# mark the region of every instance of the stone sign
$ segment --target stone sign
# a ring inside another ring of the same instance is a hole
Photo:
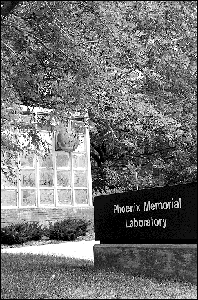
[[[94,265],[96,269],[103,269],[120,270],[131,274],[134,276],[142,276],[150,278],[156,278],[161,282],[162,279],[190,282],[197,285],[197,244],[120,244],[98,244],[94,246]]]
[[[98,196],[94,198],[94,214],[95,240],[99,240],[101,244],[109,244],[116,243],[120,244],[135,243],[145,243],[145,241],[151,243],[180,243],[197,243],[197,183],[182,184],[171,186],[160,187],[136,191],[132,191],[102,196]]]

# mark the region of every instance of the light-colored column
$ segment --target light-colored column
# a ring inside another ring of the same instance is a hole
[[[90,206],[93,206],[92,191],[92,184],[91,167],[90,150],[90,140],[89,129],[86,125],[85,130],[86,147],[87,159],[87,166],[88,182],[88,202]],[[85,120],[88,121],[88,118]]]

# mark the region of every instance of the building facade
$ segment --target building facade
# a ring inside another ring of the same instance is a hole
[[[44,122],[47,112],[39,109],[36,113],[39,130],[43,138],[48,144],[49,149],[47,155],[44,150],[42,155],[37,155],[33,153],[27,153],[19,154],[14,158],[13,167],[14,174],[12,182],[7,179],[3,172],[1,176],[1,223],[5,225],[23,221],[38,221],[44,223],[66,218],[68,216],[73,216],[77,215],[82,217],[93,218],[92,188],[90,155],[90,145],[89,130],[87,125],[88,116],[81,116],[77,114],[68,119],[64,127],[69,133],[74,133],[78,140],[78,146],[74,147],[65,135],[64,129],[60,132],[54,131],[50,129],[48,124]],[[24,111],[24,117],[27,116]]]

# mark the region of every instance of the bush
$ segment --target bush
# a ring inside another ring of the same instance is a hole
[[[42,225],[39,225],[39,222],[33,222],[31,223],[25,222],[22,223],[12,224],[3,228],[1,228],[1,243],[10,245],[15,244],[20,244],[33,240],[40,240],[43,234],[46,229],[42,228]]]
[[[49,228],[49,237],[50,239],[67,241],[74,240],[79,236],[85,236],[87,231],[88,226],[92,223],[83,219],[79,219],[69,218],[68,219],[55,222],[52,226],[52,224],[50,221]]]
[[[1,228],[1,244],[13,245],[14,244],[22,244],[29,241],[36,241],[41,240],[42,237],[45,236],[49,237],[50,239],[67,241],[74,240],[79,236],[85,236],[87,231],[88,231],[88,227],[91,223],[91,221],[87,221],[83,219],[78,219],[71,218],[64,220],[55,222],[54,224],[50,223],[48,228],[42,225],[39,225],[39,222],[32,222],[30,223],[26,222],[14,224]]]

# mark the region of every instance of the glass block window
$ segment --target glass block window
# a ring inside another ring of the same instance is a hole
[[[12,206],[10,207],[15,206],[13,207],[17,206],[17,190],[10,190],[6,189],[8,190],[1,190],[1,205],[4,206]]]
[[[74,171],[74,187],[87,187],[87,172],[85,171]]]
[[[22,189],[21,192],[21,205],[24,206],[36,206],[36,190],[34,189]]]
[[[40,169],[39,172],[39,186],[47,187],[54,186],[54,173],[53,169],[49,170],[50,169]]]
[[[50,189],[52,190],[46,189],[40,189],[40,204],[43,205],[53,205],[54,203],[54,190]]]
[[[86,168],[87,164],[87,158],[86,154],[73,154],[73,167],[76,168]]]
[[[57,190],[58,200],[58,204],[65,205],[63,204],[67,205],[71,205],[72,203],[72,194],[70,189],[65,189],[63,190],[59,189]]]
[[[23,169],[25,170],[21,170],[21,186],[24,187],[34,187],[36,186],[35,175],[35,170],[29,170]]]
[[[71,164],[70,163],[70,157],[69,153],[61,153],[57,152],[56,157],[56,167],[59,168],[70,168]]]
[[[42,142],[39,147],[38,151],[40,155],[37,156],[34,146],[31,144],[32,149],[31,154],[29,151],[21,153],[6,153],[2,154],[3,170],[9,173],[8,165],[11,163],[12,171],[7,178],[3,172],[1,178],[2,197],[1,198],[2,204],[5,208],[42,207],[52,207],[79,204],[89,204],[88,198],[91,193],[88,178],[90,181],[90,164],[88,160],[89,156],[89,142],[87,145],[88,132],[85,127],[85,118],[79,114],[75,114],[74,119],[70,118],[61,125],[60,121],[48,110],[37,108],[23,114],[22,119],[25,124],[34,123],[36,127],[39,131]],[[56,133],[59,125],[67,128],[78,135],[80,142],[78,148],[73,151],[65,148],[65,151],[56,151]],[[21,144],[27,145],[30,141],[29,138],[21,135],[22,139]],[[48,147],[47,155],[43,156],[46,152],[46,147]]]
[[[41,158],[40,156],[39,159],[39,165],[40,169],[42,167],[48,168],[52,168],[53,166],[53,159],[52,155],[46,155],[48,156]]]
[[[81,134],[79,134],[79,137],[80,143],[76,150],[74,151],[77,152],[85,152],[86,151],[85,136]]]
[[[34,155],[29,155],[31,154],[24,156],[20,158],[20,162],[21,168],[29,168],[27,167],[31,168],[35,168],[35,162]]]
[[[67,171],[57,170],[57,186],[67,187],[71,186],[71,171]]]
[[[78,204],[88,204],[88,195],[87,190],[83,189],[75,189],[75,203]]]
[[[10,170],[4,170],[4,172],[2,170],[1,173],[1,186],[4,187],[16,187],[17,185],[17,170],[15,170],[13,169],[11,174],[9,171]],[[7,174],[3,173],[6,172],[9,175],[7,176],[5,175]]]

